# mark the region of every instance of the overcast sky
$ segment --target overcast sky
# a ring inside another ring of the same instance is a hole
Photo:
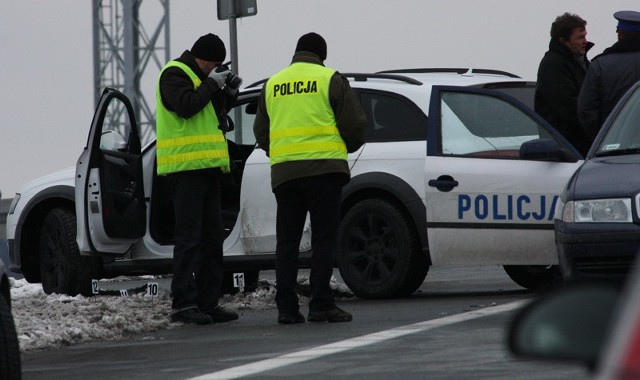
[[[415,67],[467,67],[501,69],[534,81],[539,61],[548,47],[550,25],[556,16],[566,11],[579,14],[588,21],[588,38],[596,44],[588,57],[598,54],[616,41],[614,12],[620,10],[640,10],[638,0],[538,0],[532,1],[510,0],[258,0],[258,15],[238,20],[239,69],[245,84],[264,78],[288,65],[299,35],[312,31],[322,34],[329,44],[326,65],[343,72],[370,71]],[[74,165],[85,143],[94,109],[91,0],[0,0],[0,50],[4,59],[0,74],[0,189],[3,198],[11,198],[21,185],[40,176]],[[176,57],[201,35],[210,32],[217,34],[229,45],[229,22],[217,20],[216,0],[172,0],[170,9],[171,57]],[[142,17],[159,9],[158,0],[144,0],[141,12]]]

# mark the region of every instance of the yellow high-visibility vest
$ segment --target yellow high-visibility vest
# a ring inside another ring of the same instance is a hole
[[[335,70],[316,64],[298,62],[292,64],[269,79],[266,84],[266,106],[270,121],[270,144],[269,148],[271,165],[289,161],[313,159],[347,159],[347,151],[346,146],[337,128],[334,114],[329,102],[329,84]]]
[[[219,122],[213,106],[210,102],[198,113],[187,119],[180,117],[175,113],[166,109],[161,99],[159,78],[156,89],[156,132],[157,136],[156,147],[157,171],[159,175],[191,170],[221,167],[223,172],[229,172],[229,160],[228,149],[224,133],[218,128]],[[196,90],[202,82],[188,66],[178,61],[170,61],[162,70],[172,67],[179,67],[190,77]]]

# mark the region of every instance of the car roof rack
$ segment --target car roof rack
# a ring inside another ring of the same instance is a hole
[[[422,85],[423,83],[415,79],[406,76],[398,75],[390,73],[341,73],[344,77],[352,78],[356,81],[366,81],[369,79],[384,79],[395,80],[410,84],[417,85]]]
[[[422,85],[423,83],[413,78],[401,75],[394,74],[380,73],[340,73],[344,76],[348,78],[352,78],[356,81],[366,81],[369,79],[386,79],[399,81],[410,84],[415,85]],[[255,87],[266,82],[268,78],[257,81],[251,84],[246,87],[247,88]]]
[[[249,88],[256,87],[259,85],[263,84],[267,82],[269,78],[265,78],[257,81],[245,87],[245,88]]]
[[[422,82],[412,78],[397,74],[408,73],[406,74],[427,73],[454,73],[462,75],[483,74],[503,75],[508,77],[521,79],[521,77],[515,74],[500,70],[467,68],[414,68],[410,69],[404,69],[386,70],[373,73],[342,73],[343,76],[352,78],[356,81],[366,81],[369,79],[387,79],[401,81],[409,84],[422,85]],[[266,82],[269,78],[265,78],[249,85],[245,88],[250,88],[255,87]]]
[[[378,73],[444,73],[451,72],[459,74],[466,74],[468,75],[476,73],[479,74],[489,74],[502,75],[513,78],[522,78],[519,76],[505,71],[488,69],[462,68],[415,68],[411,69],[403,69],[389,70],[379,71]]]

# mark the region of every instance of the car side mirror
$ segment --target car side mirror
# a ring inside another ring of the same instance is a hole
[[[512,354],[521,357],[535,359],[549,359],[581,362],[593,369],[608,335],[609,327],[621,289],[620,285],[614,282],[598,282],[570,283],[534,301],[522,309],[513,320],[509,328],[508,345]]]
[[[552,139],[535,139],[523,143],[520,148],[520,158],[526,160],[549,161],[561,161],[563,158],[563,154],[561,148],[557,142]]]
[[[106,130],[102,132],[100,140],[100,149],[110,151],[119,151],[121,152],[126,151],[127,146],[127,142],[123,136],[119,132],[115,130]]]

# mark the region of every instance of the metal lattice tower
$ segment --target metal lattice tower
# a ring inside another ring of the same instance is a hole
[[[145,2],[144,17],[145,25],[156,25],[151,34],[147,33],[140,16],[143,0],[93,0],[93,38],[94,60],[94,89],[96,106],[104,87],[110,87],[120,90],[132,101],[143,144],[148,141],[155,130],[155,98],[151,99],[152,108],[144,94],[155,96],[155,83],[158,72],[170,58],[169,31],[169,0],[156,0],[151,6],[149,1]],[[146,76],[145,70],[151,68]],[[114,124],[114,129],[119,128]],[[151,128],[144,126],[149,124]]]

